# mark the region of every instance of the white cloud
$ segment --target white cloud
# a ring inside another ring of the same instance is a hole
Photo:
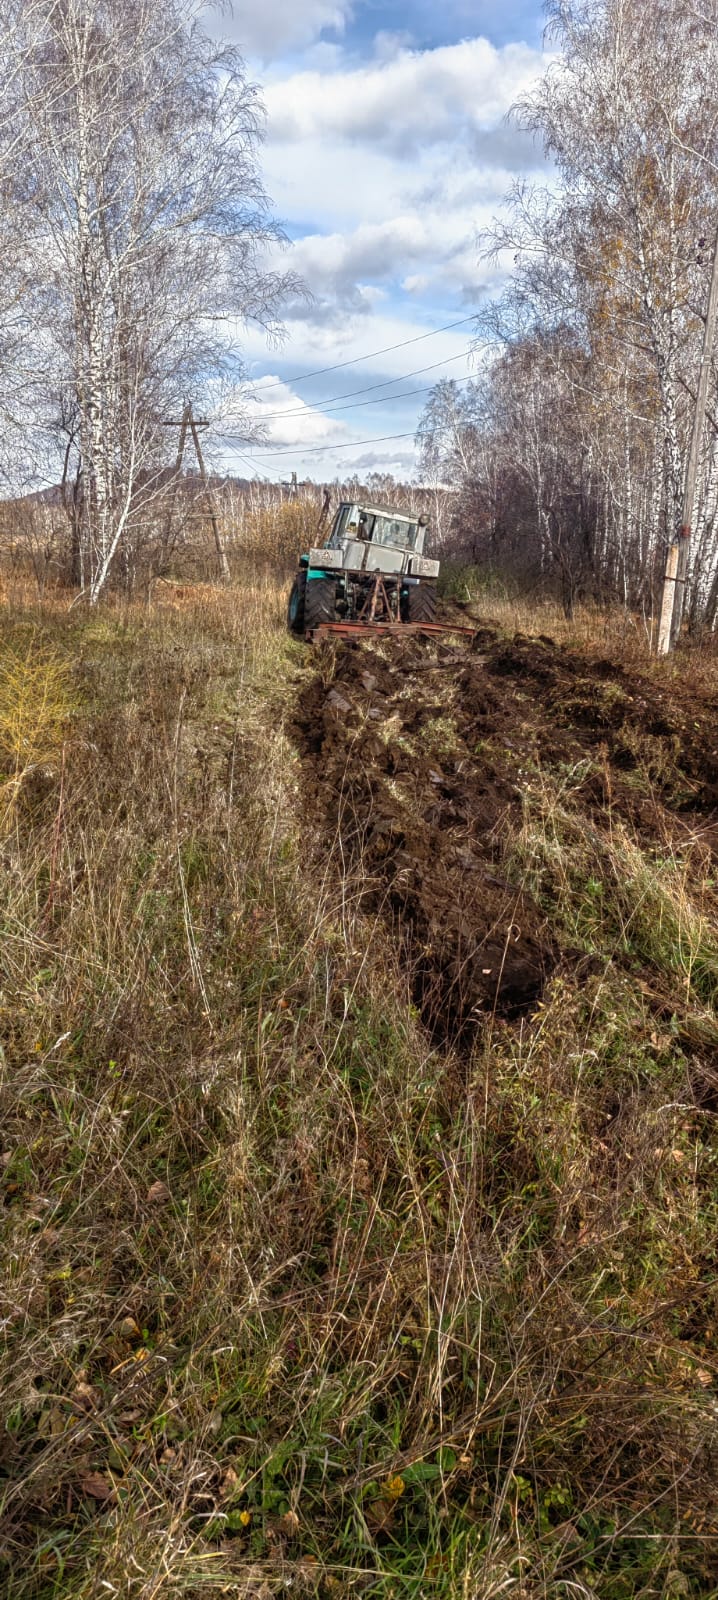
[[[427,332],[475,311],[498,287],[506,268],[481,261],[477,236],[500,210],[515,175],[540,165],[541,155],[505,113],[545,69],[548,58],[521,42],[498,49],[483,37],[422,51],[401,35],[386,33],[366,42],[363,63],[320,35],[323,28],[340,30],[349,13],[351,0],[240,0],[231,30],[241,48],[274,63],[264,76],[269,128],[261,159],[267,188],[294,241],[289,264],[305,279],[316,300],[287,307],[287,338],[281,352],[270,358],[260,328],[237,330],[256,396],[249,413],[265,426],[266,445],[247,446],[260,473],[287,475],[294,469],[322,480],[380,466],[406,476],[414,467],[412,436],[424,399],[400,392],[356,393],[356,402],[333,417],[316,408],[332,399],[428,369],[416,386],[474,372],[471,322],[416,344]],[[301,383],[292,375],[334,369]],[[303,49],[299,72],[288,53]]]
[[[398,262],[409,262],[425,256],[427,244],[425,228],[419,215],[408,214],[360,226],[351,232],[310,235],[297,242],[293,254],[293,265],[313,287],[331,286],[340,290],[362,278],[371,278],[380,282],[395,275]]]
[[[497,282],[496,271],[478,260],[477,233],[491,224],[515,175],[542,159],[524,132],[506,121],[505,110],[546,65],[541,53],[519,44],[498,50],[483,38],[423,52],[400,48],[390,60],[373,59],[360,68],[293,73],[268,88],[269,138],[264,155],[268,186],[281,212],[301,225],[293,252],[293,266],[303,274],[316,299],[312,320],[338,327],[344,315],[369,316],[374,308],[368,292],[371,282],[416,296],[484,298]]]
[[[333,322],[336,329],[345,315],[368,316],[374,312],[380,299],[390,293],[424,295],[431,291],[444,298],[472,293],[476,303],[502,279],[494,264],[480,258],[476,227],[488,224],[495,206],[453,205],[448,187],[443,202],[406,210],[375,223],[362,223],[353,230],[309,234],[297,241],[292,252],[292,266],[303,277],[315,298],[312,306],[297,305],[296,316],[300,321]]]
[[[440,319],[430,312],[423,320],[414,303],[397,311],[383,310],[370,317],[344,316],[339,327],[307,317],[292,324],[292,340],[282,355],[306,372],[350,361],[352,366],[328,376],[326,393],[331,395],[349,393],[380,379],[401,379],[408,371],[431,366],[436,368],[436,377],[428,376],[427,382],[437,381],[442,376],[457,376],[463,371],[462,360],[473,337],[471,323],[426,337],[442,320],[449,322],[462,316],[461,310]],[[249,327],[239,335],[245,357],[250,366],[266,365],[266,343],[261,329]],[[259,387],[277,381],[274,375],[251,380]],[[299,406],[303,402],[292,394],[292,404]],[[285,375],[285,384],[290,387],[294,379]],[[374,358],[373,352],[384,351],[379,358]]]
[[[379,146],[405,158],[435,142],[445,142],[457,137],[462,129],[485,130],[499,124],[518,95],[528,89],[546,65],[541,53],[523,44],[512,44],[499,49],[482,37],[427,51],[400,50],[387,61],[375,61],[349,70],[332,72],[306,71],[268,87],[265,98],[269,114],[269,139],[292,141],[312,138],[333,139]]]
[[[215,13],[207,20],[214,33],[233,40],[244,54],[257,56],[264,62],[281,57],[284,52],[303,47],[316,40],[325,28],[342,31],[352,11],[351,0],[233,0],[230,14],[210,8]]]
[[[249,385],[246,397],[248,401],[247,410],[249,418],[264,431],[266,443],[264,448],[320,445],[341,442],[351,437],[349,430],[343,422],[323,415],[292,392],[290,385],[270,373]],[[257,452],[261,454],[262,446],[256,446]]]

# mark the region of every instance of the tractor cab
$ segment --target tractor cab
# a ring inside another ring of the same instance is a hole
[[[328,549],[341,549],[346,541],[359,540],[395,550],[412,551],[419,555],[423,553],[426,528],[425,519],[379,508],[346,502],[341,504],[337,512],[327,545]]]

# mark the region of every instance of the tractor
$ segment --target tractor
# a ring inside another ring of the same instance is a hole
[[[302,556],[289,598],[288,627],[297,635],[312,638],[328,633],[354,634],[366,628],[397,631],[407,628],[424,632],[442,632],[436,622],[436,584],[440,563],[423,555],[427,529],[426,518],[365,503],[343,502],[339,507],[326,545],[314,547]]]

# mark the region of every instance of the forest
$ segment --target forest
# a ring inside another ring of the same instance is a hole
[[[483,245],[508,265],[507,287],[478,317],[487,353],[479,376],[463,389],[446,379],[432,395],[420,423],[423,476],[460,489],[459,542],[469,558],[559,591],[568,615],[578,597],[625,605],[653,618],[669,546],[682,526],[684,480],[701,364],[709,363],[708,405],[702,432],[691,538],[682,556],[675,625],[714,629],[718,604],[715,518],[718,457],[715,342],[706,352],[704,335],[717,238],[718,15],[714,6],[663,0],[644,6],[628,0],[552,0],[547,9],[548,34],[557,56],[538,88],[514,113],[541,143],[551,164],[545,186],[516,182],[509,211]]]

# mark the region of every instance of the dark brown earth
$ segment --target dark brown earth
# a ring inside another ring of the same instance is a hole
[[[296,724],[307,818],[323,859],[330,852],[361,905],[389,923],[410,976],[417,1005],[435,1037],[458,1040],[488,1015],[516,1020],[537,1006],[548,978],[561,966],[587,960],[559,947],[541,907],[501,871],[505,840],[521,826],[525,777],[585,769],[578,792],[589,825],[604,828],[620,817],[638,837],[667,845],[689,834],[712,846],[718,839],[718,700],[690,682],[690,669],[673,684],[602,657],[556,644],[546,637],[508,639],[492,628],[479,628],[472,646],[397,638],[320,647],[317,673],[301,695]]]

